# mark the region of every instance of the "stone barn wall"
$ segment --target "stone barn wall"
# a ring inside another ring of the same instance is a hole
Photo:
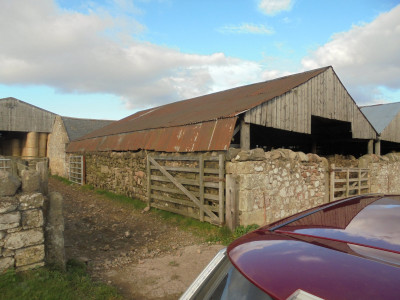
[[[240,225],[263,224],[272,222],[310,208],[329,202],[329,169],[327,160],[314,154],[305,154],[301,152],[296,153],[286,149],[280,149],[265,153],[261,148],[248,151],[242,151],[232,156],[231,161],[226,163],[226,170],[227,176],[233,176],[237,182],[238,200],[237,208]]]

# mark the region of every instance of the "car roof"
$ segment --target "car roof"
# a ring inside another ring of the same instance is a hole
[[[335,299],[376,298],[395,299],[400,292],[400,196],[374,196],[361,196],[334,202],[296,215],[255,231],[233,242],[228,248],[228,255],[231,261],[242,274],[273,297],[284,300],[299,288],[324,299]]]

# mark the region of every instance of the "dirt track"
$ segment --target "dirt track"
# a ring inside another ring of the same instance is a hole
[[[49,182],[49,191],[58,191],[64,196],[65,246],[67,259],[75,258],[87,263],[89,272],[94,279],[100,280],[117,287],[127,299],[177,299],[204,267],[223,246],[217,245],[208,245],[189,232],[183,231],[152,213],[147,212],[143,213],[111,200],[90,190],[83,190],[77,186],[69,186],[50,177]]]

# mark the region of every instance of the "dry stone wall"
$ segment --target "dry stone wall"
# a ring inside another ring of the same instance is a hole
[[[100,189],[108,190],[113,192],[131,197],[139,198],[144,201],[146,200],[147,183],[146,178],[146,152],[142,151],[137,152],[105,152],[89,153],[85,154],[86,166],[86,183]]]
[[[43,210],[45,199],[43,195],[37,192],[39,188],[38,176],[29,171],[23,172],[22,176],[22,180],[14,176],[7,172],[0,171],[1,182],[0,193],[0,273],[9,268],[15,268],[18,270],[24,270],[44,265],[45,254],[44,233],[44,217]],[[18,193],[18,189],[22,186],[22,193]]]
[[[383,156],[378,156],[374,154],[366,155],[359,159],[359,167],[364,168],[370,168],[371,190],[372,193],[399,194],[400,194],[400,153],[391,153]]]
[[[327,160],[314,154],[305,154],[301,152],[296,153],[287,149],[280,149],[265,153],[261,148],[248,151],[231,150],[229,155],[231,159],[226,165],[226,173],[236,178],[238,193],[238,211],[240,225],[259,224],[269,223],[324,203],[329,202],[329,169]]]

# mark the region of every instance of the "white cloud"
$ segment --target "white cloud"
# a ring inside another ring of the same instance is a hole
[[[223,33],[245,34],[255,34],[266,35],[270,35],[274,33],[274,30],[271,28],[269,28],[264,25],[260,25],[248,23],[243,23],[239,25],[227,25],[219,29],[220,32]]]
[[[275,15],[281,12],[282,11],[288,11],[292,8],[293,2],[292,0],[261,0],[258,6],[261,11],[265,14],[270,15]]]
[[[370,23],[361,25],[353,26],[349,31],[335,34],[329,42],[315,50],[307,57],[302,60],[302,64],[305,69],[311,69],[322,66],[332,65],[345,85],[349,88],[350,92],[355,100],[361,104],[367,102],[372,102],[381,96],[378,91],[377,86],[383,86],[390,89],[400,89],[400,4],[389,12],[383,13]]]
[[[120,96],[127,104],[128,108],[142,108],[146,106],[153,106],[188,98],[261,80],[262,72],[261,68],[257,63],[226,57],[222,52],[209,55],[200,55],[186,54],[174,49],[136,40],[132,36],[132,32],[140,32],[145,27],[131,19],[129,25],[131,31],[127,34],[119,19],[104,11],[92,9],[84,14],[68,10],[61,10],[50,0],[41,0],[31,1],[15,0],[0,2],[0,35],[3,41],[0,45],[0,83],[12,85],[41,85],[53,87],[58,91],[68,93],[106,93]]]

